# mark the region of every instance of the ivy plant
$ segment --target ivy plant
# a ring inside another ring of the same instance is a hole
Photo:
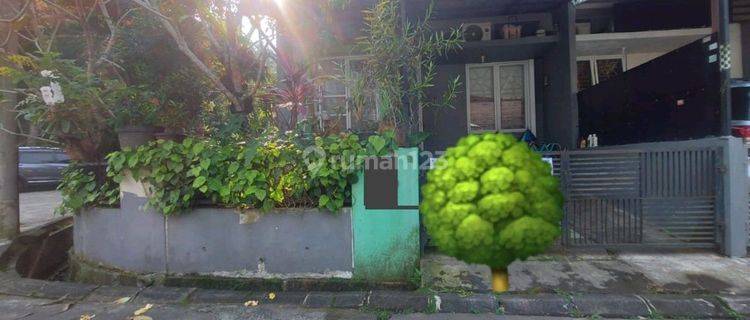
[[[119,202],[119,186],[110,179],[106,179],[103,185],[99,186],[93,173],[85,170],[73,164],[62,171],[62,180],[57,189],[61,192],[62,198],[61,204],[56,209],[56,214],[77,213],[87,208],[98,206],[105,206],[109,207],[114,206]]]
[[[122,182],[125,173],[131,174],[135,180],[145,182],[148,187],[149,199],[147,205],[166,215],[172,215],[192,206],[195,202],[197,189],[193,187],[194,178],[188,174],[194,166],[199,165],[199,157],[203,144],[197,143],[192,139],[186,139],[181,143],[161,140],[139,147],[135,150],[128,149],[110,154],[108,160],[112,177],[116,182]]]
[[[336,213],[351,196],[351,184],[355,182],[366,157],[387,155],[396,147],[395,134],[391,131],[362,141],[355,134],[342,134],[334,136],[316,137],[311,145],[303,145],[298,141],[285,136],[272,137],[241,145],[224,143],[214,140],[202,140],[186,139],[181,143],[170,141],[156,141],[135,150],[126,150],[110,154],[108,158],[111,178],[120,183],[127,172],[150,187],[148,205],[165,215],[177,214],[194,205],[200,197],[209,200],[214,204],[230,208],[268,210],[279,207],[316,206]]]

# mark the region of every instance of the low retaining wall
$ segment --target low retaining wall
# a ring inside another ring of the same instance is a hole
[[[229,209],[207,208],[196,209],[179,216],[164,217],[154,212],[124,209],[94,209],[83,212],[75,217],[74,241],[74,254],[84,259],[120,269],[141,273],[197,274],[227,277],[260,278],[353,278],[351,210],[346,208],[339,213],[321,212],[315,209],[300,209],[280,210],[262,214],[254,212],[242,213]],[[124,199],[123,204],[137,199]]]
[[[398,149],[396,174],[380,173],[369,180],[366,174],[360,173],[358,181],[353,185],[352,208],[344,208],[338,213],[323,212],[316,209],[280,209],[266,213],[215,208],[197,208],[175,216],[166,217],[146,207],[147,198],[142,184],[127,177],[121,184],[121,209],[91,209],[75,216],[74,253],[77,259],[129,272],[145,274],[188,275],[205,275],[226,278],[284,279],[354,279],[360,282],[375,283],[405,283],[411,280],[419,261],[419,234],[417,149]],[[382,193],[384,189],[397,189],[390,208],[381,204],[372,209],[365,204],[366,192]],[[382,175],[393,178],[383,183]]]

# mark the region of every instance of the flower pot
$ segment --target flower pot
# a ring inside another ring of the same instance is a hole
[[[155,136],[154,134],[155,128],[148,126],[125,126],[117,131],[119,143],[121,148],[129,148],[134,149],[151,141],[154,140]]]
[[[498,293],[507,292],[509,288],[509,283],[508,274],[506,269],[496,269],[494,268],[491,270],[492,274],[492,286],[493,292]]]

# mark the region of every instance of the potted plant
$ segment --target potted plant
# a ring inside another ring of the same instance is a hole
[[[422,187],[423,199],[420,209],[425,227],[439,249],[443,252],[466,262],[488,265],[492,270],[494,292],[508,291],[507,266],[517,259],[523,259],[542,252],[560,235],[560,225],[563,214],[563,197],[556,178],[552,176],[549,165],[542,160],[540,155],[529,149],[527,145],[506,134],[487,133],[483,135],[471,135],[461,139],[455,147],[449,148],[427,175],[427,183]]]
[[[156,116],[156,112],[160,105],[160,101],[154,92],[143,86],[127,86],[121,85],[113,91],[110,98],[112,110],[112,124],[116,131],[121,148],[136,148],[141,145],[145,144],[154,139],[156,130],[155,126]]]

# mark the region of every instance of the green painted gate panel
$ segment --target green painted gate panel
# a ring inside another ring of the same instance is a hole
[[[353,200],[352,207],[353,248],[354,278],[376,281],[396,281],[409,279],[418,264],[420,251],[419,244],[419,213],[417,208],[419,200],[419,181],[418,148],[402,148],[397,151],[398,157],[397,171],[398,185],[398,204],[401,209],[389,210],[374,210],[366,209],[364,203],[364,174],[360,172],[358,181],[352,187]]]

